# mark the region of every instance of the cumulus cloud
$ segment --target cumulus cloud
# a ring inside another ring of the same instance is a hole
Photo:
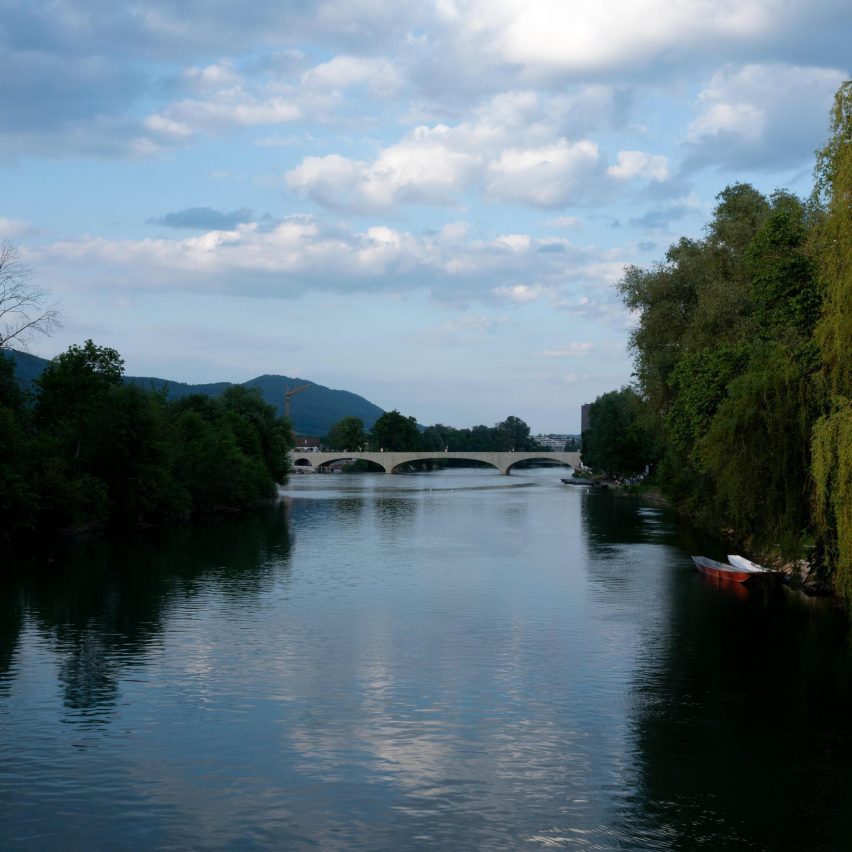
[[[63,152],[138,156],[192,140],[197,134],[288,122],[326,110],[324,121],[351,107],[341,94],[358,86],[375,99],[388,99],[400,91],[423,114],[418,123],[449,123],[492,94],[541,84],[560,94],[565,113],[554,139],[582,140],[603,126],[625,126],[639,78],[679,79],[676,72],[752,60],[763,64],[842,67],[848,62],[850,27],[847,0],[682,0],[613,0],[605,4],[585,0],[567,5],[559,0],[443,0],[434,4],[339,0],[300,4],[260,0],[245,8],[196,0],[117,4],[103,0],[63,0],[61,4],[6,3],[0,37],[0,83],[6,118],[0,140],[6,151],[53,154]],[[692,142],[728,133],[737,138],[753,123],[760,102],[724,100],[704,106],[692,129]],[[308,69],[306,56],[331,57]],[[361,102],[351,113],[365,113]]]
[[[827,134],[827,117],[834,93],[846,75],[842,70],[822,67],[805,67],[777,64],[751,64],[742,66],[727,66],[713,75],[698,97],[698,114],[687,129],[688,168],[710,165],[738,168],[772,169],[797,165],[810,158]]]
[[[553,144],[538,148],[512,148],[502,151],[488,166],[486,193],[491,199],[512,201],[544,207],[560,206],[574,199],[585,177],[596,174],[600,158],[597,144],[588,140],[573,142],[560,138]]]
[[[662,181],[669,176],[668,161],[664,155],[652,155],[642,151],[630,150],[618,152],[616,164],[607,168],[607,173],[618,180],[627,180],[639,177]]]
[[[513,91],[494,97],[477,109],[470,120],[454,124],[419,125],[397,143],[381,148],[373,159],[354,159],[337,153],[307,157],[285,174],[285,181],[291,190],[324,206],[342,210],[367,209],[380,210],[398,203],[455,204],[466,191],[478,192],[489,201],[528,205],[546,208],[585,201],[591,196],[605,190],[607,181],[618,182],[635,178],[662,180],[668,175],[665,157],[630,151],[620,153],[617,165],[608,173],[597,143],[587,138],[573,139],[560,135],[568,109],[561,98],[544,98],[532,91]]]
[[[528,75],[557,75],[624,74],[648,69],[653,64],[671,67],[735,58],[746,46],[757,47],[766,54],[790,51],[790,43],[803,39],[803,34],[832,22],[848,32],[848,11],[841,0],[722,0],[710,4],[702,0],[684,0],[675,4],[667,0],[612,0],[605,4],[589,0],[566,4],[557,0],[445,0],[437,8],[445,23],[459,31],[459,39],[482,54],[521,69],[521,73]],[[844,55],[840,39],[825,46],[838,58]]]
[[[436,233],[415,234],[380,224],[356,231],[305,216],[296,216],[262,227],[253,222],[179,239],[112,240],[90,237],[61,241],[31,250],[31,261],[38,266],[46,283],[76,281],[81,288],[157,289],[288,298],[319,290],[339,292],[427,292],[439,301],[462,304],[474,302],[528,304],[545,297],[560,309],[584,297],[608,301],[612,284],[629,258],[593,248],[567,247],[564,253],[541,253],[539,240],[527,234],[512,234],[490,239],[477,239],[456,223]]]

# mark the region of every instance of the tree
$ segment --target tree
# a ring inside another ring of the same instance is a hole
[[[497,451],[526,451],[535,449],[536,445],[530,436],[530,427],[522,420],[515,416],[510,416],[495,425],[495,445],[493,449]]]
[[[48,334],[59,325],[59,309],[57,303],[48,303],[48,292],[31,284],[31,268],[21,261],[18,245],[8,240],[1,240],[0,248],[0,350],[14,344],[24,345],[32,333]]]
[[[357,451],[361,450],[367,445],[367,436],[364,430],[364,423],[362,419],[354,416],[347,416],[333,424],[323,442],[324,447],[337,451],[346,450]]]
[[[705,434],[697,439],[695,447],[704,471],[712,481],[718,515],[758,547],[775,546],[787,557],[801,556],[802,535],[810,523],[809,491],[809,437],[813,419],[813,388],[808,376],[804,375],[788,349],[777,342],[758,348],[745,372],[730,381],[724,398],[711,420]]]
[[[643,415],[643,401],[633,389],[627,387],[598,396],[590,409],[590,428],[583,433],[582,459],[584,464],[595,470],[606,472],[610,477],[639,474],[653,459],[653,440]]]
[[[832,112],[832,135],[825,147],[817,154],[815,201],[821,205],[824,215],[816,229],[815,242],[821,282],[824,289],[823,311],[815,333],[822,366],[822,384],[827,401],[826,410],[814,427],[812,443],[818,547],[826,564],[836,568],[838,589],[852,601],[852,333],[852,157],[852,81],[847,81],[837,91]]]
[[[17,534],[32,529],[35,524],[37,512],[37,500],[32,488],[30,466],[28,411],[24,403],[24,396],[14,374],[14,362],[0,350],[0,519],[0,545],[5,544]]]
[[[407,417],[400,414],[396,409],[385,413],[378,418],[373,427],[371,434],[371,445],[374,450],[405,451],[417,450],[419,446],[419,435],[415,418],[411,416]]]
[[[75,457],[86,451],[86,437],[94,431],[100,419],[108,415],[105,402],[109,389],[122,384],[123,360],[115,349],[95,345],[90,338],[83,346],[73,345],[65,352],[54,358],[36,382],[39,391],[36,408],[36,415],[39,423],[56,431],[64,431]]]

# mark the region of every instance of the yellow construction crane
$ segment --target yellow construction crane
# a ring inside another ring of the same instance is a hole
[[[309,384],[305,384],[295,388],[288,387],[284,396],[284,416],[289,419],[290,417],[290,399],[294,396],[312,386]]]

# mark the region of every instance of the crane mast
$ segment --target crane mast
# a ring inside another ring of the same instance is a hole
[[[290,402],[292,397],[312,386],[308,383],[298,387],[292,388],[288,387],[284,395],[284,416],[289,419],[290,417]]]

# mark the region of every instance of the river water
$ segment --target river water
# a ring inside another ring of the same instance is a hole
[[[852,655],[845,622],[831,602],[714,583],[692,569],[689,553],[724,556],[722,544],[697,538],[662,507],[560,484],[560,470],[536,469],[501,477],[495,471],[463,470],[399,476],[346,474],[292,477],[280,506],[248,519],[145,534],[135,539],[82,542],[37,569],[6,565],[0,587],[0,846],[3,850],[79,849],[454,849],[852,850]]]

